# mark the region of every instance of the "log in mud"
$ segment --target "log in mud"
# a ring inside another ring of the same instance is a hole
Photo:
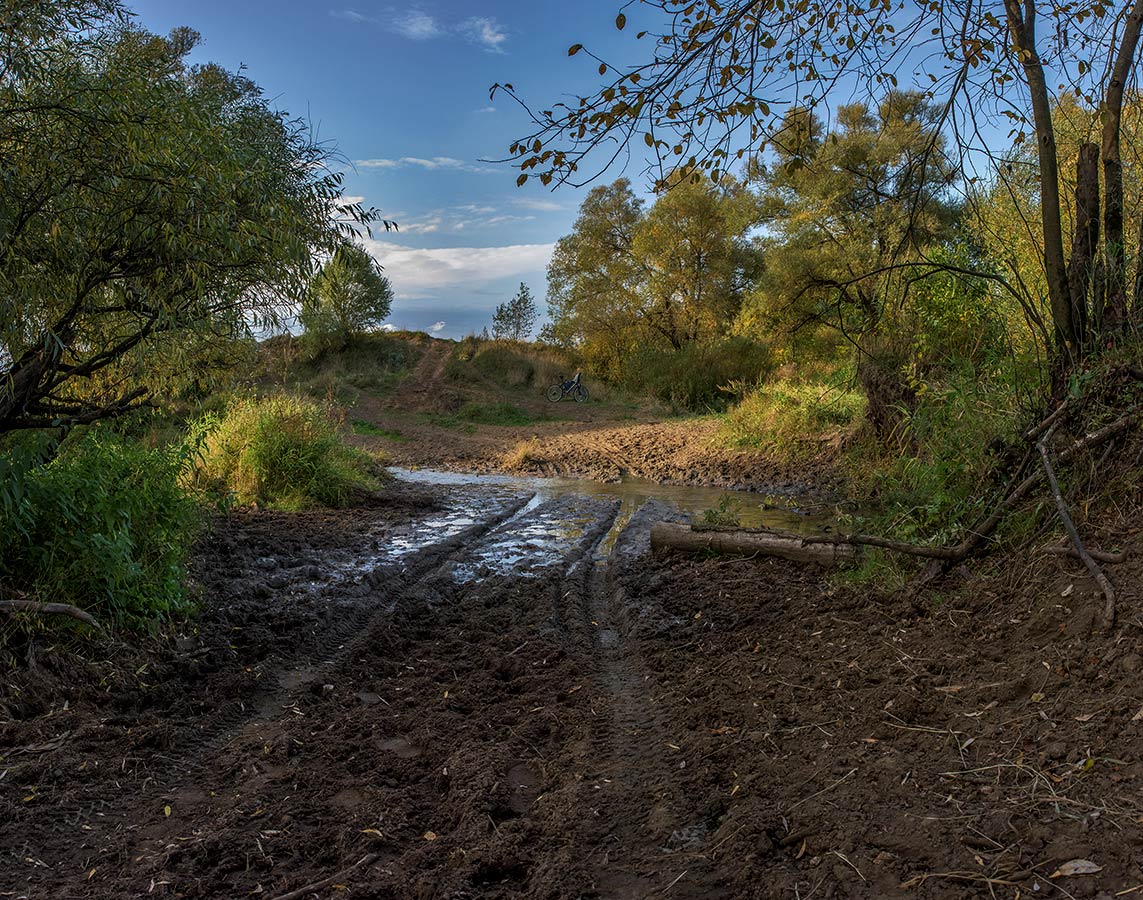
[[[39,898],[215,897],[422,898],[959,898],[979,896],[1112,896],[1143,882],[1136,858],[1143,769],[1138,757],[1141,658],[1129,636],[1103,638],[1093,631],[1094,584],[1075,561],[1049,556],[1042,574],[1017,582],[1008,570],[947,588],[942,603],[921,615],[913,597],[831,584],[825,570],[776,559],[712,559],[650,552],[651,527],[673,513],[652,500],[626,520],[608,497],[536,497],[508,488],[397,486],[379,508],[295,515],[252,511],[218,522],[199,552],[200,615],[179,636],[141,648],[94,644],[84,658],[38,645],[33,667],[13,672],[0,691],[0,896]],[[1052,875],[1077,858],[1099,867],[1092,875]],[[1138,617],[1141,598],[1124,589],[1121,620]],[[1134,553],[1120,575],[1123,585],[1141,582]]]

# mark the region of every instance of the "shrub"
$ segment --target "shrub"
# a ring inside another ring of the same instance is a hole
[[[198,508],[180,487],[179,478],[187,457],[180,448],[152,449],[99,428],[68,442],[53,461],[24,475],[21,492],[0,516],[0,575],[36,598],[79,605],[100,620],[132,625],[185,612],[190,606],[184,586],[185,562],[198,522]]]
[[[530,387],[533,383],[536,372],[535,366],[532,361],[509,345],[501,343],[489,343],[480,348],[472,357],[472,364],[483,376],[504,387]]]
[[[332,506],[345,505],[356,494],[375,485],[376,468],[367,453],[345,446],[337,429],[337,420],[331,406],[285,394],[263,398],[245,397],[233,401],[224,416],[208,415],[193,425],[191,438],[198,448],[190,484],[210,495],[232,495],[240,503],[258,503],[293,508],[316,504]]]
[[[627,386],[633,390],[654,397],[678,410],[722,409],[745,389],[761,381],[772,369],[771,354],[766,346],[744,337],[733,337],[712,345],[690,344],[679,350],[646,349],[634,356],[627,364]]]

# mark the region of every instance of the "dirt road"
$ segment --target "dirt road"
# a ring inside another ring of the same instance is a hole
[[[399,485],[374,509],[309,514],[245,513],[217,523],[196,564],[203,611],[180,635],[138,647],[99,645],[86,660],[39,643],[0,694],[0,897],[525,898],[1108,897],[1143,885],[1139,848],[1143,801],[1138,595],[1121,598],[1124,632],[1105,640],[1091,634],[1094,590],[1068,562],[1052,561],[1034,583],[1009,571],[951,586],[939,604],[829,585],[824,573],[783,563],[648,557],[648,524],[670,511],[649,503],[615,535],[615,504],[582,496],[540,500],[506,489],[454,488],[445,493]],[[1076,859],[1100,867],[1094,874],[1052,874]]]

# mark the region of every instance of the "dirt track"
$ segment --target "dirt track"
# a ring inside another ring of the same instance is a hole
[[[203,612],[179,637],[140,649],[105,645],[87,665],[40,644],[0,692],[0,897],[193,897],[448,898],[1109,897],[1142,886],[1143,733],[1138,564],[1120,572],[1122,631],[1108,640],[1091,634],[1096,593],[1069,562],[1039,561],[1032,571],[975,578],[924,601],[828,586],[824,573],[776,562],[647,558],[646,527],[667,510],[649,504],[626,526],[607,559],[598,548],[616,513],[613,504],[580,497],[529,504],[527,495],[464,488],[434,495],[405,485],[374,509],[300,515],[246,513],[218,523],[197,564]],[[1051,876],[1074,858],[1100,865],[1096,875]]]

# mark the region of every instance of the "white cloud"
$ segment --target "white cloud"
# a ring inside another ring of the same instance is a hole
[[[474,110],[475,113],[480,114],[490,114],[496,112],[496,108],[492,106],[486,106]]]
[[[365,15],[352,8],[337,10],[331,10],[331,15],[337,18],[343,19],[355,23],[363,23],[367,22],[376,23],[376,19]]]
[[[391,26],[394,31],[402,36],[415,41],[430,40],[442,35],[442,29],[432,16],[420,10],[414,9],[395,17],[392,21]]]
[[[504,53],[502,45],[507,39],[508,35],[494,19],[487,17],[473,17],[464,21],[459,27],[459,32],[468,39],[481,46],[488,52],[500,54]]]
[[[513,245],[497,247],[463,247],[416,249],[385,241],[366,241],[366,247],[383,266],[398,298],[410,299],[431,296],[436,290],[462,285],[469,288],[476,284],[545,271],[554,249],[554,243]]]
[[[398,330],[397,326],[391,323],[386,323],[381,325],[379,330],[383,332],[393,332]]]
[[[362,168],[395,169],[410,167],[419,167],[431,171],[449,170],[480,174],[490,174],[502,171],[491,167],[474,165],[461,159],[441,156],[431,158],[403,157],[395,159],[381,158],[356,160],[355,164]]]
[[[366,198],[363,196],[340,196],[335,202],[339,205],[351,205],[364,203]]]
[[[413,41],[427,41],[446,36],[459,37],[478,45],[487,52],[501,54],[505,52],[503,46],[508,39],[508,34],[504,28],[495,18],[486,16],[474,16],[455,24],[445,24],[421,8],[414,7],[403,11],[387,10],[384,19],[364,14],[353,8],[332,9],[330,15],[355,24],[370,24],[381,25],[396,34]]]
[[[489,228],[534,220],[535,216],[502,213],[496,206],[472,204],[464,204],[455,206],[427,211],[420,217],[412,218],[393,213],[393,217],[399,222],[402,233],[423,234],[439,232],[452,233],[477,229]]]
[[[552,201],[539,199],[523,198],[513,198],[510,202],[514,205],[522,208],[539,211],[559,211],[565,208],[562,204]]]
[[[433,334],[439,333],[441,331],[445,328],[447,323],[442,320],[436,322],[427,328],[428,333]]]

